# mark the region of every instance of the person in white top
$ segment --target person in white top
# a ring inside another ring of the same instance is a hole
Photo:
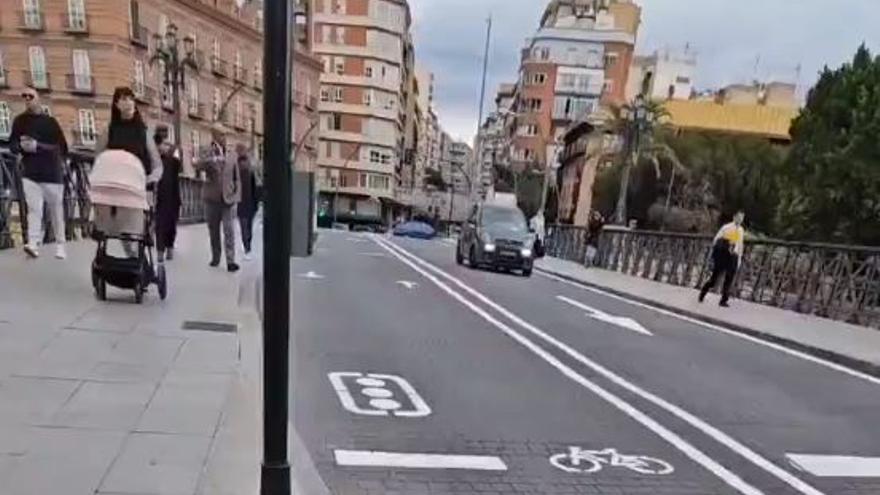
[[[712,255],[713,269],[710,279],[704,284],[700,292],[699,301],[703,302],[708,292],[714,289],[722,275],[724,276],[720,306],[725,307],[729,306],[730,291],[744,252],[744,245],[745,231],[743,227],[745,216],[744,212],[740,211],[733,216],[733,221],[721,227],[713,241]]]

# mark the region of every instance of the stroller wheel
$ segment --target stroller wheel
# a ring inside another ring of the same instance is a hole
[[[167,277],[166,272],[164,266],[160,265],[157,270],[157,274],[156,281],[158,288],[160,299],[164,301],[167,296]]]
[[[138,304],[142,304],[144,298],[145,290],[142,282],[138,282],[134,287],[135,295],[135,302]]]

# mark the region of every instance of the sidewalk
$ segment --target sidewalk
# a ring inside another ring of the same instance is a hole
[[[589,269],[574,262],[549,257],[536,262],[536,269],[557,276],[695,319],[774,342],[841,364],[852,367],[876,376],[880,376],[880,331],[876,330],[739,300],[731,300],[732,308],[725,309],[718,306],[716,297],[711,297],[703,304],[698,303],[696,290],[665,284],[602,269]]]
[[[153,286],[141,306],[133,304],[133,292],[108,289],[110,302],[97,302],[90,284],[90,266],[95,243],[81,242],[68,245],[69,257],[64,261],[53,259],[51,246],[39,260],[27,260],[20,250],[0,251],[0,484],[3,495],[43,495],[62,492],[66,495],[123,494],[153,495],[256,494],[259,470],[258,405],[253,403],[254,385],[254,369],[242,371],[242,349],[259,354],[259,334],[252,305],[239,306],[239,281],[255,277],[256,263],[251,262],[239,276],[208,267],[207,233],[204,226],[182,227],[175,260],[168,263],[169,298],[161,303]],[[183,329],[185,322],[233,324],[233,333]]]

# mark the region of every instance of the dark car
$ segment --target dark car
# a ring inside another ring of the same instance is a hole
[[[533,249],[534,237],[528,227],[524,214],[517,207],[485,204],[476,207],[463,228],[456,248],[456,262],[462,265],[466,259],[471,268],[486,266],[498,269],[520,270],[525,277],[531,276],[533,265]]]
[[[397,225],[393,230],[393,234],[396,236],[420,239],[433,239],[436,235],[435,229],[430,225],[426,223],[417,221],[409,221]]]

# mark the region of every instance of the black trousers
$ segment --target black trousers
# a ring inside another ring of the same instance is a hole
[[[253,227],[255,215],[256,212],[247,212],[249,213],[239,214],[239,221],[241,232],[243,245],[245,252],[250,253],[251,251],[253,235]]]
[[[727,303],[730,297],[730,293],[736,274],[738,267],[738,257],[734,254],[716,251],[713,255],[713,269],[710,278],[703,286],[700,295],[701,300],[705,298],[707,294],[717,286],[719,279],[723,276],[722,296],[721,303]]]

